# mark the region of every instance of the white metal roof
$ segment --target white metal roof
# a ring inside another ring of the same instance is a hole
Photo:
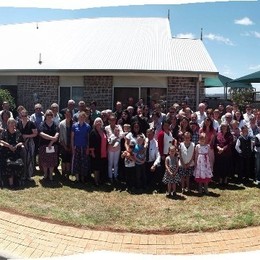
[[[33,70],[41,71],[50,70],[55,70],[110,71],[139,71],[146,72],[150,71],[163,72],[200,72],[217,73],[217,70],[206,49],[201,40],[183,39],[172,38],[169,22],[168,18],[85,18],[83,19],[54,21],[48,22],[32,23],[0,26],[0,33],[1,37],[0,46],[0,71]],[[38,62],[41,53],[42,65]]]

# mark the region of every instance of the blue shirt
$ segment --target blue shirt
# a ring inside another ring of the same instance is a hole
[[[84,122],[81,126],[78,122],[72,125],[72,132],[74,132],[74,146],[79,147],[88,147],[89,145],[89,134],[91,130],[91,126],[89,124],[85,123]]]

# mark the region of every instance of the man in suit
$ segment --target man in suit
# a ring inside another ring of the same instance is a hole
[[[75,108],[75,101],[73,99],[69,99],[71,100],[68,100],[67,107],[62,109],[60,112],[62,116],[62,119],[65,119],[65,114],[67,109],[69,109],[71,112],[73,118],[74,114],[78,112],[78,110],[79,109]]]

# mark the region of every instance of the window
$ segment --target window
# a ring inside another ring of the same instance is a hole
[[[81,86],[61,86],[60,89],[60,99],[59,104],[61,109],[67,107],[67,104],[68,100],[73,99],[76,103],[76,104],[81,100],[83,99],[84,95],[84,91],[85,87]]]
[[[136,104],[139,98],[143,98],[145,104],[149,106],[152,100],[157,100],[155,101],[161,103],[165,101],[166,101],[167,92],[166,88],[146,87],[115,87],[114,90],[114,104],[117,100],[122,101],[123,105],[125,105],[128,97],[132,96]]]

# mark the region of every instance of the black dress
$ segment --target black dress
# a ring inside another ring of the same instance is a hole
[[[14,172],[12,168],[8,167],[7,166],[7,159],[9,159],[11,161],[15,161],[22,158],[22,148],[20,147],[17,148],[15,152],[12,152],[9,148],[3,147],[1,150],[1,154],[4,171],[3,174],[11,176],[16,174],[18,172]],[[23,142],[23,138],[21,132],[18,130],[17,129],[14,133],[10,133],[8,130],[4,130],[4,131],[2,134],[2,140],[14,146],[21,142]]]

